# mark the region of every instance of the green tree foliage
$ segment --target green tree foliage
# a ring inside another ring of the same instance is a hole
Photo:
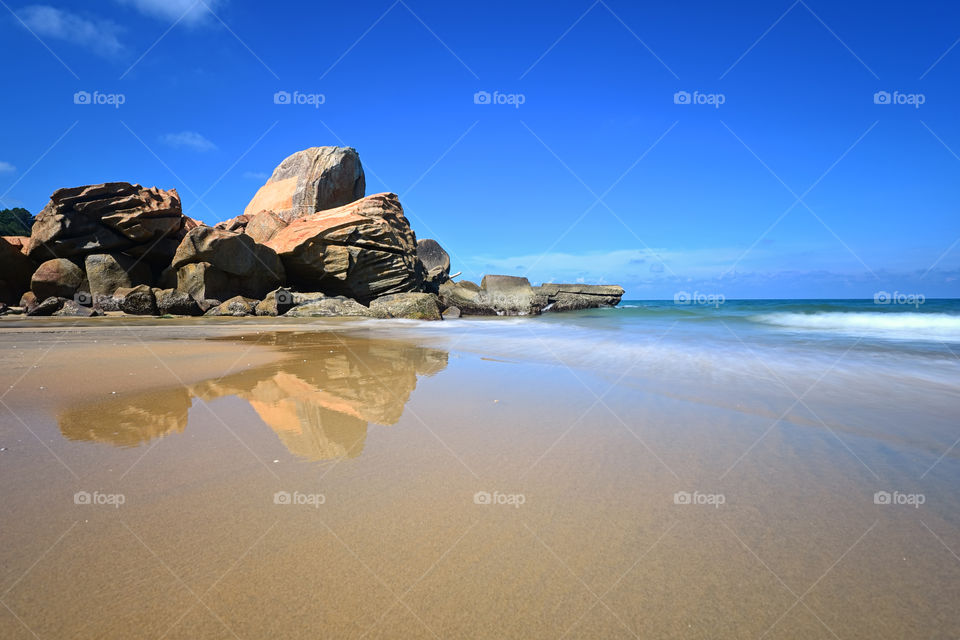
[[[6,209],[0,210],[0,236],[29,236],[35,219],[27,209],[19,208]]]

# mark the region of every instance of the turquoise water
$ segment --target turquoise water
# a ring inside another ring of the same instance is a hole
[[[576,369],[582,368],[665,382],[742,382],[751,377],[764,376],[810,384],[829,371],[831,382],[841,380],[855,388],[876,388],[878,381],[923,390],[938,388],[953,394],[960,389],[960,299],[927,300],[920,304],[877,304],[872,300],[731,300],[716,304],[678,304],[673,301],[624,300],[618,307],[524,317],[471,318],[439,323],[394,322],[404,325],[403,334],[422,334],[434,344],[496,357],[552,362]],[[394,331],[390,321],[365,325],[374,333]]]

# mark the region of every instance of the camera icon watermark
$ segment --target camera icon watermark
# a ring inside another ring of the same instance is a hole
[[[285,289],[281,289],[276,292],[276,304],[279,306],[291,306],[294,304],[294,300],[293,293],[290,291]]]
[[[724,494],[704,493],[697,491],[691,492],[683,491],[679,491],[673,494],[673,503],[676,505],[705,505],[717,508],[726,503],[726,499]]]
[[[298,491],[291,492],[283,491],[277,491],[274,495],[273,500],[274,504],[283,505],[311,506],[317,509],[326,502],[326,498],[324,494],[316,493],[302,493]]]
[[[674,93],[673,98],[674,104],[683,105],[709,105],[718,108],[727,101],[725,94],[719,93],[703,93],[699,91],[688,92],[688,91],[681,90]]]
[[[887,105],[891,104],[898,105],[910,105],[917,109],[926,102],[925,94],[919,93],[903,93],[899,91],[890,92],[882,90],[873,93],[873,103],[879,105]]]
[[[89,92],[81,89],[73,94],[73,103],[76,105],[105,105],[112,106],[117,109],[126,102],[126,98],[125,94],[119,93],[102,93],[98,91]]]
[[[279,105],[301,105],[312,106],[317,109],[326,102],[325,94],[316,93],[303,93],[299,91],[287,92],[289,91],[281,90],[275,93],[273,97],[274,104]]]
[[[916,308],[925,303],[926,299],[923,294],[905,294],[895,290],[892,294],[886,291],[878,291],[873,295],[874,304],[879,305],[908,305]]]
[[[82,306],[92,306],[94,303],[94,297],[91,293],[82,291],[75,293],[74,297],[74,301],[78,304]]]
[[[884,491],[878,491],[874,493],[873,501],[875,505],[895,505],[912,506],[917,509],[926,502],[925,494],[915,493],[904,493],[897,491],[890,492]]]
[[[525,94],[515,93],[502,93],[498,91],[490,92],[481,90],[474,93],[473,98],[474,104],[481,105],[487,105],[491,104],[498,105],[509,105],[517,108],[526,102]]]
[[[692,293],[685,291],[677,291],[674,296],[674,303],[678,305],[708,305],[717,308],[726,301],[724,294],[708,294],[695,291]]]
[[[112,506],[117,509],[126,502],[125,494],[114,494],[102,493],[98,491],[89,492],[80,490],[74,494],[74,504],[81,505]]]
[[[478,505],[509,505],[518,508],[526,502],[526,498],[524,494],[520,494],[502,493],[498,491],[491,492],[483,491],[477,491],[473,497],[473,502]]]

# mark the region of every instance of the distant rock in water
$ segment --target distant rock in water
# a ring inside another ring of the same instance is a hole
[[[355,149],[348,147],[312,147],[289,156],[276,168],[268,181],[258,191],[244,210],[244,214],[249,217],[265,210],[272,211],[285,221],[291,221],[317,212],[342,206],[364,197],[365,193],[365,177],[359,157]]]

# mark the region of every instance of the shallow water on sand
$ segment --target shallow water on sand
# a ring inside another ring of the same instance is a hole
[[[733,327],[739,341],[714,332],[712,342],[680,325],[677,340],[659,339],[652,327],[626,344],[615,327],[593,327],[592,312],[554,319],[449,323],[315,323],[308,326],[228,325],[215,332],[193,325],[35,333],[25,330],[0,333],[0,482],[4,488],[0,540],[0,638],[14,638],[503,637],[823,638],[952,637],[960,636],[960,463],[956,366],[923,344],[880,357],[877,344],[789,345]]]

